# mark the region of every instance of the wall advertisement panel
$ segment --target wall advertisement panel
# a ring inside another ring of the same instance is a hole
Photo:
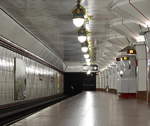
[[[25,91],[26,93],[26,66],[23,60],[16,58],[15,57],[14,64],[14,73],[15,71],[14,76],[15,76],[14,79],[15,83],[14,84],[14,100],[21,100],[25,99],[26,95]]]

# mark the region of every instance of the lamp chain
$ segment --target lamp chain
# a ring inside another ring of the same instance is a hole
[[[77,6],[79,9],[80,5],[80,4],[82,0],[77,0]]]

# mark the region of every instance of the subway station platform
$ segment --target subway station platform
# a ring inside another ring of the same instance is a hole
[[[12,126],[150,126],[150,108],[145,103],[137,101],[136,99],[119,99],[117,95],[99,92],[84,92],[80,94],[63,101],[52,106],[46,108],[30,116],[11,125]]]
[[[0,126],[5,126],[9,125],[14,126],[150,126],[150,37],[150,0],[0,0]]]

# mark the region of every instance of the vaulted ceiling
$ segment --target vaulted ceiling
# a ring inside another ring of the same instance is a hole
[[[150,4],[150,0],[82,0],[82,4],[88,11],[89,15],[93,15],[93,20],[90,21],[90,30],[92,33],[92,39],[96,48],[96,61],[100,66],[102,68],[113,62],[119,51],[130,44],[136,42],[136,40],[139,36],[139,32],[145,27],[149,24],[150,18],[150,10],[149,6]],[[84,59],[81,50],[80,44],[77,40],[77,29],[73,26],[72,21],[72,16],[71,12],[76,3],[76,0],[15,0],[1,0],[0,3],[1,8],[23,25],[27,29],[33,34],[41,40],[42,40],[45,45],[50,48],[60,57],[66,62],[71,62],[84,63]]]

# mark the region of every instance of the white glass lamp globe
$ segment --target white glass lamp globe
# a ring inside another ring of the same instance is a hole
[[[81,27],[84,23],[85,19],[84,21],[84,18],[74,18],[73,20],[73,24],[77,27]]]
[[[89,67],[91,64],[90,62],[86,62],[86,63]]]
[[[84,54],[84,58],[87,59],[89,58],[89,54]]]
[[[91,70],[88,70],[87,73],[87,75],[91,74]]]
[[[81,51],[85,53],[88,52],[88,47],[85,46],[81,48]]]
[[[91,61],[88,57],[86,60],[85,58],[86,62],[90,62]]]
[[[80,36],[78,36],[78,40],[80,43],[84,43],[87,39],[87,37],[82,35]]]

